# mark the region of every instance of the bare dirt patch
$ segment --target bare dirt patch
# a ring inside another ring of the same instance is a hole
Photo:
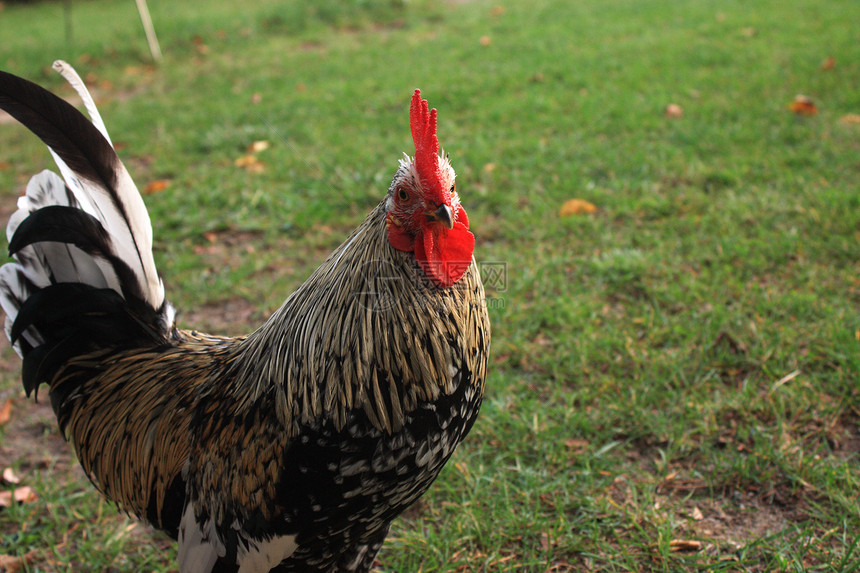
[[[226,300],[205,304],[188,312],[182,312],[177,318],[178,324],[183,328],[190,328],[211,334],[236,336],[246,334],[250,331],[249,324],[260,324],[264,318],[255,304],[241,297],[233,297]]]
[[[736,499],[703,499],[691,500],[684,504],[682,510],[690,519],[688,527],[696,537],[721,545],[727,545],[734,549],[738,549],[753,541],[781,531],[795,522],[797,515],[794,510],[767,503],[751,495],[741,495]]]
[[[6,338],[3,335],[0,339],[0,373],[7,382],[0,385],[0,404],[11,399],[11,414],[9,420],[3,427],[0,436],[0,470],[17,463],[22,472],[53,467],[60,471],[67,470],[74,465],[71,449],[60,434],[53,411],[46,393],[42,393],[38,402],[26,398],[20,385],[20,376],[21,361],[15,354]],[[79,476],[85,480],[82,470],[78,469]]]
[[[66,471],[74,466],[81,479],[85,479],[83,472],[74,463],[71,447],[61,436],[51,407],[44,396],[38,403],[21,397],[13,400],[12,414],[8,423],[4,428],[4,433],[0,447],[0,469],[17,464],[21,473],[44,469],[50,467],[55,471]]]

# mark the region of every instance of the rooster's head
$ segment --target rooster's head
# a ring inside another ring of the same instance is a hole
[[[389,241],[395,249],[413,253],[425,274],[439,287],[450,287],[462,278],[471,263],[475,237],[469,231],[469,221],[456,192],[455,173],[446,156],[439,156],[436,109],[430,110],[427,100],[420,99],[420,91],[416,89],[413,95],[410,108],[411,128],[415,149],[414,159],[407,156],[402,160],[389,189],[387,200],[387,224]]]

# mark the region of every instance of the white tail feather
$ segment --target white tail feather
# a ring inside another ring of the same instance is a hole
[[[83,81],[71,65],[62,60],[56,60],[53,64],[53,69],[62,75],[81,97],[93,124],[102,134],[107,141],[113,146],[113,145],[103,121],[91,95]]]
[[[111,235],[113,249],[116,255],[128,264],[135,273],[145,299],[153,308],[158,309],[164,301],[163,285],[157,273],[152,252],[152,231],[151,222],[143,200],[126,168],[118,161],[116,168],[116,182],[115,196],[123,210],[118,209],[110,193],[98,184],[77,176],[59,156],[51,150],[52,155],[67,185],[71,189],[83,210],[97,218]],[[70,65],[58,59],[53,66],[72,86],[82,98],[93,123],[110,144],[110,138],[93,99],[80,77]]]
[[[30,281],[42,288],[53,282],[79,282],[99,288],[111,288],[122,295],[121,284],[111,264],[103,259],[92,256],[73,245],[53,242],[38,242],[22,248],[15,257],[21,264],[22,270]],[[44,207],[53,206],[79,207],[77,203],[70,195],[62,179],[53,172],[46,170],[31,178],[28,184],[26,194],[18,199],[18,209],[10,218],[7,228],[7,238],[10,242],[14,234],[21,222],[32,213]]]
[[[75,206],[70,202],[63,180],[53,172],[45,170],[29,179],[25,194],[19,197],[17,202],[18,210],[11,216],[6,229],[7,240],[11,241],[13,235],[22,221],[34,211],[50,205]]]
[[[0,267],[0,304],[6,315],[4,327],[7,336],[11,341],[11,334],[12,326],[19,310],[20,301],[26,300],[32,293],[30,286],[19,272],[22,267],[13,263],[9,263]],[[22,333],[22,338],[32,347],[39,346],[43,341],[42,337],[30,327]],[[18,355],[23,357],[20,339],[12,345]]]
[[[14,256],[16,263],[9,263],[0,267],[0,304],[6,314],[5,329],[8,337],[21,304],[36,290],[44,288],[54,283],[79,282],[99,288],[110,288],[122,294],[121,284],[111,264],[103,259],[90,255],[74,245],[63,243],[44,241],[28,245],[20,249]],[[26,194],[18,199],[18,210],[11,216],[6,228],[7,238],[10,242],[20,224],[32,213],[44,207],[51,206],[78,207],[77,202],[70,195],[62,179],[55,173],[46,170],[31,178],[27,186]],[[32,346],[40,344],[43,338],[33,329],[29,328],[24,333],[24,338]],[[15,350],[21,355],[20,343],[15,343]]]

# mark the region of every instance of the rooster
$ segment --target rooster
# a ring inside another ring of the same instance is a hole
[[[415,155],[402,157],[383,201],[260,328],[247,336],[223,337],[178,328],[154,262],[150,218],[131,177],[117,155],[87,88],[69,65],[59,61],[53,65],[79,93],[91,118],[32,82],[0,71],[0,106],[46,143],[63,177],[46,170],[31,179],[6,229],[13,261],[0,267],[0,296],[7,335],[23,361],[22,382],[28,396],[45,383],[60,428],[96,489],[119,506],[177,539],[181,573],[369,571],[394,519],[428,489],[475,421],[482,399],[491,331],[481,281],[473,255],[475,241],[455,187],[455,174],[446,155],[439,152],[436,113],[415,89],[409,112]]]

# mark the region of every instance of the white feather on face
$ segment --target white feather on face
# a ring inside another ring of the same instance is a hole
[[[390,185],[386,199],[386,211],[394,214],[397,219],[403,221],[408,227],[418,211],[422,212],[438,206],[434,204],[428,205],[425,201],[425,192],[420,182],[420,178],[413,158],[404,153],[404,157],[399,160],[399,165]],[[450,163],[448,156],[443,151],[439,157],[439,166],[441,174],[442,189],[449,190],[451,211],[456,214],[460,204],[460,200],[455,188],[456,173]],[[397,194],[400,189],[420,199],[403,203],[398,200]]]

